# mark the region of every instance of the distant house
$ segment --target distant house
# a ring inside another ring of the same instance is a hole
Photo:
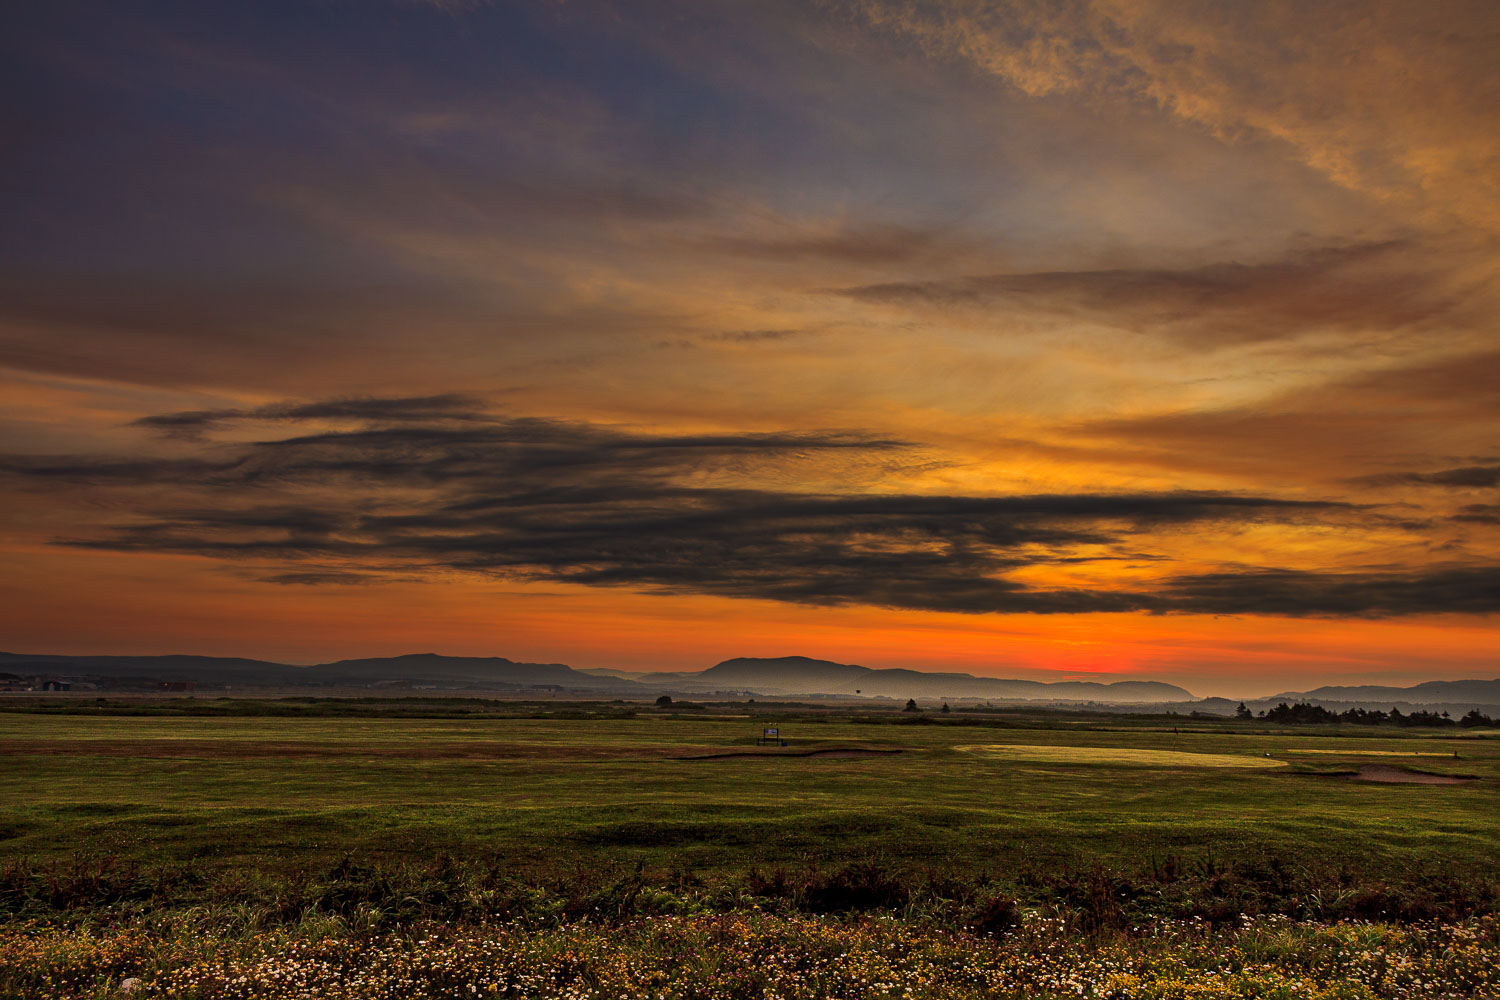
[[[40,679],[38,687],[43,691],[66,691],[71,689],[71,682],[55,679]]]
[[[179,692],[185,692],[194,691],[196,687],[196,682],[192,681],[161,681],[158,686],[158,690],[162,691]]]

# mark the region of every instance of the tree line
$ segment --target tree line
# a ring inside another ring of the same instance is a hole
[[[1467,728],[1496,726],[1498,722],[1477,709],[1473,709],[1457,721],[1446,711],[1439,713],[1423,710],[1405,713],[1393,706],[1389,712],[1353,708],[1337,713],[1312,703],[1300,702],[1290,705],[1284,701],[1270,709],[1253,714],[1242,701],[1237,708],[1235,717],[1242,721],[1259,721],[1298,724],[1341,723],[1360,725],[1392,725],[1408,727],[1432,727],[1459,726]]]

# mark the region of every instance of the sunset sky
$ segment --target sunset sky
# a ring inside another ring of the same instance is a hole
[[[0,12],[0,490],[0,648],[15,652],[225,654],[303,662],[424,650],[630,669],[698,669],[730,656],[802,654],[859,663],[1043,679],[1165,679],[1204,696],[1500,674],[1500,3],[1475,2],[884,2],[99,2],[20,0]]]

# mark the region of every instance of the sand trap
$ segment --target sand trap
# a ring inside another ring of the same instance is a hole
[[[1020,762],[1084,764],[1114,764],[1163,767],[1200,767],[1246,769],[1265,769],[1287,767],[1286,762],[1262,757],[1176,751],[1096,747],[1021,745],[991,745],[962,746],[955,748],[961,751],[999,757]]]
[[[1452,751],[1381,750],[1304,749],[1280,749],[1277,753],[1290,754],[1321,754],[1347,756],[1440,757],[1452,759]]]
[[[806,750],[755,750],[737,751],[685,757],[677,757],[671,759],[689,761],[713,761],[755,759],[818,758],[851,758],[892,755],[902,753],[900,749],[842,748],[827,748]]]
[[[1404,783],[1436,785],[1466,784],[1478,780],[1478,777],[1445,775],[1408,771],[1381,764],[1368,764],[1362,766],[1357,772],[1348,776],[1353,780],[1382,783]]]

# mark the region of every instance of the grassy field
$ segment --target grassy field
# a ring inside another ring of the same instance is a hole
[[[824,717],[779,722],[794,751],[816,748],[900,749],[899,755],[679,760],[753,747],[764,717],[390,719],[0,714],[0,859],[59,860],[85,853],[134,860],[261,870],[321,864],[349,855],[370,861],[421,862],[443,852],[539,873],[569,866],[635,865],[706,872],[878,858],[890,863],[996,874],[1104,864],[1137,871],[1168,862],[1343,866],[1380,878],[1426,868],[1479,877],[1500,868],[1500,741],[1447,730],[1419,737],[1387,730],[1335,737],[1299,730],[1242,732],[1226,725],[1110,729],[1097,722],[1044,729],[963,724],[891,725]],[[1455,786],[1384,785],[1309,774],[1351,770],[1371,760],[1428,771],[1478,776],[1482,780]]]
[[[857,718],[830,712],[636,714],[601,705],[599,716],[505,706],[417,708],[383,705],[330,717],[314,705],[248,705],[135,705],[0,713],[0,998],[127,996],[198,997],[804,997],[977,996],[1389,998],[1483,994],[1500,983],[1500,740],[1485,732],[1263,726],[1164,718],[1039,715]],[[1478,779],[1444,785],[1367,783],[1353,776],[1364,767]],[[760,751],[754,736],[774,722],[791,745]]]

